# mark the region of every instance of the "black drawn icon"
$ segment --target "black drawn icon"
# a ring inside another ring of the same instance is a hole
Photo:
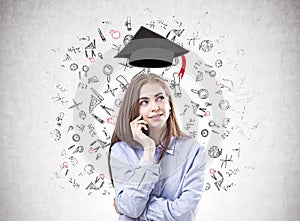
[[[103,34],[100,28],[98,28],[98,32],[100,37],[103,42],[107,41],[106,40],[106,39]]]
[[[125,23],[125,27],[126,26],[128,31],[131,31],[132,30],[131,23],[131,17],[127,16]]]
[[[113,68],[110,64],[106,64],[102,69],[103,73],[107,76],[107,82],[109,83],[111,80],[111,75],[113,72]]]
[[[92,92],[97,96],[91,95],[91,98],[89,108],[89,112],[92,113],[95,107],[99,105],[104,99],[94,88],[91,88]]]
[[[70,66],[70,70],[72,71],[76,71],[78,69],[78,65],[76,63],[72,63]]]
[[[222,153],[222,149],[219,149],[218,146],[211,146],[208,151],[208,155],[212,158],[218,158]]]
[[[65,116],[64,112],[60,112],[59,117],[58,115],[56,119],[57,121],[57,125],[60,127],[62,123],[63,117]]]
[[[213,46],[213,45],[212,41],[208,40],[204,40],[200,43],[199,48],[199,50],[201,50],[205,52],[210,52],[212,50]]]
[[[73,141],[78,142],[80,141],[80,136],[78,134],[74,134],[72,137]]]
[[[203,129],[201,132],[201,134],[203,137],[207,137],[209,133],[207,129]]]
[[[123,93],[127,88],[129,84],[128,82],[123,75],[118,75],[120,76],[117,76],[116,80],[120,83],[120,87],[122,90]]]
[[[173,75],[173,80],[171,80],[171,84],[170,86],[173,90],[174,88],[174,96],[178,98],[180,98],[182,95],[180,87],[180,79],[182,78],[178,77],[178,73],[176,72],[174,72]]]
[[[229,101],[228,101],[224,99],[222,99],[219,103],[219,108],[223,110],[227,110],[229,107]]]
[[[206,99],[209,95],[208,90],[204,89],[197,90],[195,89],[191,89],[192,92],[198,94],[199,98],[204,99]]]

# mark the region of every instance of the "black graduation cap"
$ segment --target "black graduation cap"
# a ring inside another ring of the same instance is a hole
[[[133,66],[139,67],[152,68],[157,68],[166,67],[172,65],[173,58],[177,57],[189,52],[189,51],[178,45],[166,38],[142,26],[140,28],[133,37],[127,45],[114,57],[117,58],[129,58],[129,64]]]

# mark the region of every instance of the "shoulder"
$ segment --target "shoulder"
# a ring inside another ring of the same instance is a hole
[[[112,147],[111,148],[111,153],[114,154],[118,154],[123,152],[127,152],[133,149],[133,148],[126,143],[127,142],[121,141],[117,141],[119,142],[114,143]]]
[[[123,141],[119,141],[114,144],[113,145],[111,148],[111,156],[114,160],[115,159],[121,160],[125,162],[129,162],[133,163],[137,161],[138,161],[138,157],[137,153],[138,149],[136,148],[134,148]]]

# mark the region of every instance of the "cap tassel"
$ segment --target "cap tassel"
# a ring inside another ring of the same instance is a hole
[[[178,72],[178,77],[180,77],[182,79],[183,78],[186,66],[186,59],[184,55],[181,56],[182,60],[182,64],[179,74]]]

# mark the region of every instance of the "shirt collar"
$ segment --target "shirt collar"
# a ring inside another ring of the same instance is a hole
[[[174,156],[175,154],[176,139],[173,135],[170,140],[170,142],[169,146],[166,150],[166,154],[167,153]],[[161,151],[162,149],[162,145],[159,145],[158,147]]]

